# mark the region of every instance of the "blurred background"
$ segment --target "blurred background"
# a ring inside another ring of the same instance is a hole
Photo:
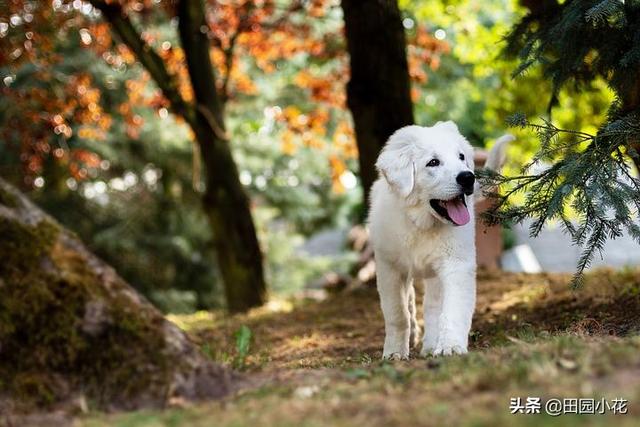
[[[169,100],[135,54],[112,34],[93,1],[0,1],[0,175],[24,191],[50,214],[81,237],[91,250],[111,264],[130,283],[165,312],[185,313],[226,306],[214,240],[202,200],[207,172],[193,130],[184,118],[173,113]],[[251,2],[237,0],[210,2],[207,20],[217,87],[224,102],[224,132],[237,167],[237,178],[246,191],[264,258],[265,278],[270,294],[287,297],[314,285],[329,272],[348,274],[360,256],[347,241],[352,226],[360,222],[365,211],[353,121],[346,103],[349,61],[342,9],[338,0]],[[463,1],[399,1],[407,45],[407,58],[415,123],[428,126],[439,120],[454,120],[471,143],[481,149],[506,131],[505,117],[519,111],[533,117],[548,115],[553,83],[534,68],[516,81],[511,76],[518,63],[501,55],[504,36],[526,11],[514,0]],[[178,93],[187,101],[194,98],[177,29],[178,21],[167,11],[176,5],[164,0],[122,2],[135,17],[142,40],[152,46],[176,80]],[[553,105],[553,122],[560,127],[595,133],[614,98],[606,83],[597,78],[585,86],[561,90]],[[570,243],[551,228],[547,240],[528,241],[526,229],[505,227],[499,236],[506,250],[526,244],[538,262],[523,268],[520,255],[507,252],[506,268],[573,271],[578,254],[570,251]],[[518,142],[510,148],[507,173],[515,173],[539,147],[534,132],[516,131]],[[614,266],[634,262],[624,240],[614,242],[621,256],[610,261]],[[562,247],[566,258],[549,257],[550,250]]]

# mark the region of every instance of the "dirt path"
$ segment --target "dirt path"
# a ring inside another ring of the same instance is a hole
[[[234,333],[241,325],[249,326],[254,336],[251,354],[247,359],[245,369],[250,372],[261,371],[280,371],[284,369],[358,366],[380,359],[384,328],[376,290],[370,286],[341,293],[321,302],[308,302],[286,311],[257,311],[248,315],[228,318],[202,317],[182,317],[178,320],[200,344],[209,347],[214,358],[228,362],[235,355],[228,350],[235,348]],[[477,308],[472,330],[471,350],[485,349],[519,339],[562,333],[603,336],[625,336],[640,331],[640,274],[636,272],[617,272],[602,270],[589,276],[584,289],[573,291],[568,286],[570,275],[548,274],[534,275],[484,272],[479,275]]]

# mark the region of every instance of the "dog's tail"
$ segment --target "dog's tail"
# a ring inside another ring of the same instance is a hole
[[[505,134],[497,140],[488,153],[484,166],[484,168],[492,170],[499,173],[506,160],[506,150],[509,143],[516,138],[510,134]],[[481,190],[479,196],[476,200],[477,204],[485,200],[485,192],[490,192],[493,188],[485,186],[487,184],[482,185],[476,180],[476,190]]]
[[[506,160],[506,150],[507,146],[511,141],[516,140],[514,136],[510,134],[505,134],[497,140],[491,149],[488,153],[486,161],[484,167],[485,168],[498,172],[500,171]]]

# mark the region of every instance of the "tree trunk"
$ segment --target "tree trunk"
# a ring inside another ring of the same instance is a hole
[[[223,397],[234,389],[234,375],[202,354],[197,346],[176,326],[170,322],[102,261],[89,252],[73,233],[66,230],[15,189],[0,179],[0,360],[0,408],[10,403],[19,411],[42,405],[77,404],[78,399],[89,400],[103,409],[134,409],[144,407],[164,407],[173,399],[192,400]]]
[[[224,122],[224,105],[217,90],[215,72],[210,59],[210,42],[205,31],[206,25],[203,0],[181,0],[178,5],[179,30],[195,98],[195,105],[185,101],[178,91],[176,80],[168,71],[162,59],[141,37],[119,3],[102,0],[91,0],[92,4],[102,12],[114,31],[133,52],[140,63],[144,66],[171,104],[172,111],[185,119],[193,131],[200,149],[206,174],[206,190],[203,199],[203,207],[212,229],[219,268],[223,280],[228,308],[233,312],[243,311],[263,304],[266,299],[266,285],[264,279],[262,255],[251,213],[249,199],[239,180],[238,172],[226,136]]]
[[[266,297],[266,285],[264,280],[262,256],[251,214],[249,199],[239,179],[238,171],[226,139],[224,120],[224,105],[217,91],[215,74],[210,58],[210,42],[205,32],[200,30],[206,25],[203,0],[181,0],[178,7],[180,39],[184,50],[188,68],[197,104],[196,122],[192,126],[200,147],[207,177],[204,200],[204,208],[212,228],[219,267],[223,277],[228,308],[231,312],[243,311],[264,304]]]
[[[348,51],[350,55],[351,78],[347,86],[347,101],[353,117],[359,154],[360,176],[364,192],[366,206],[371,185],[377,178],[375,167],[377,156],[391,134],[401,127],[412,124],[414,120],[410,90],[410,84],[406,54],[406,40],[400,12],[396,0],[342,0]]]
[[[237,168],[234,162],[227,142],[213,137],[209,127],[200,123],[196,135],[200,148],[207,176],[206,183],[206,190],[203,200],[204,209],[213,232],[214,243],[219,267],[224,281],[225,293],[228,309],[232,312],[238,312],[262,305],[266,299],[266,285],[263,276],[262,256],[251,214],[249,201],[239,180]],[[203,120],[201,113],[198,121]]]

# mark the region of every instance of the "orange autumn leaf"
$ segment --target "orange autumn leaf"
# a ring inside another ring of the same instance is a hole
[[[342,159],[335,155],[331,155],[329,159],[330,168],[332,181],[332,190],[339,194],[344,193],[345,188],[340,179],[343,173],[345,173],[347,169],[346,165]]]
[[[354,131],[351,125],[347,121],[343,121],[338,124],[333,137],[333,145],[342,155],[345,159],[353,158],[357,158],[358,152]]]
[[[281,148],[282,152],[286,155],[294,155],[297,150],[294,140],[294,135],[289,131],[287,131],[282,134],[281,138]]]

